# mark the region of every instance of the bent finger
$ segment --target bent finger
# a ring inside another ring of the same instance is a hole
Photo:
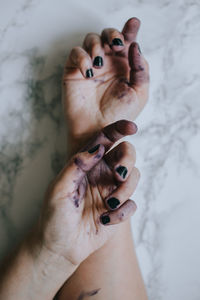
[[[96,68],[100,68],[103,66],[104,56],[104,50],[102,46],[102,44],[101,37],[98,35],[94,33],[89,33],[85,38],[85,39],[83,43],[83,47],[90,55],[92,59],[93,65]]]
[[[115,52],[122,51],[124,48],[125,47],[124,42],[124,38],[123,34],[118,31],[117,29],[111,28],[107,28],[102,31],[101,36],[103,44],[105,44],[109,45],[111,49]]]
[[[93,70],[92,67],[92,61],[90,56],[89,55],[83,48],[79,47],[76,47],[71,50],[71,51],[66,64],[66,69],[75,68],[73,67],[80,69],[80,71],[85,78],[90,78],[94,76]]]
[[[131,173],[125,182],[121,183],[104,201],[104,202],[106,206],[109,210],[113,210],[117,208],[124,203],[126,199],[130,198],[131,196],[134,192],[138,184],[140,177],[140,173],[138,169],[134,167]]]
[[[132,216],[135,212],[137,208],[136,203],[132,200],[129,199],[123,203],[118,209],[111,211],[105,213],[100,216],[100,222],[104,225],[111,225],[118,224],[125,221]]]
[[[128,142],[123,142],[119,144],[105,155],[104,159],[111,170],[112,170],[115,177],[118,182],[122,182],[126,180],[126,179],[132,171],[133,168],[135,164],[136,158],[136,152],[134,147]]]

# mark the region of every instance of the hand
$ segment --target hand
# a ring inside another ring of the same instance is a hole
[[[106,127],[95,136],[87,145],[84,150],[73,156],[68,165],[64,168],[50,187],[47,194],[39,224],[39,231],[42,238],[41,244],[52,252],[59,256],[64,257],[74,265],[78,265],[93,252],[102,246],[116,231],[119,225],[111,226],[106,226],[120,223],[126,220],[133,214],[136,208],[136,204],[129,198],[135,190],[139,177],[139,171],[134,167],[135,159],[135,151],[132,145],[126,142],[119,144],[114,148],[110,149],[116,141],[127,135],[134,134],[137,130],[136,125],[129,121],[121,120]]]
[[[136,18],[132,18],[126,22],[122,32],[112,28],[104,29],[101,35],[93,33],[89,33],[84,40],[83,47],[76,47],[71,51],[66,64],[63,80],[63,99],[66,118],[69,123],[71,141],[75,144],[79,143],[107,125],[115,121],[122,119],[134,120],[143,108],[146,103],[148,96],[149,78],[148,65],[140,51],[139,45],[135,41],[140,25],[140,21]]]

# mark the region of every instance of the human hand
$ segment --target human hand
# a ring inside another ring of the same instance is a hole
[[[132,18],[126,22],[122,31],[110,28],[104,29],[101,35],[93,33],[89,33],[84,40],[82,48],[78,47],[73,48],[68,58],[64,72],[63,83],[63,99],[65,115],[68,122],[72,147],[83,142],[94,133],[111,123],[121,119],[134,120],[146,104],[148,96],[149,78],[148,65],[143,55],[141,54],[139,46],[135,41],[140,25],[140,21],[136,18]]]
[[[48,191],[39,223],[39,234],[42,238],[41,245],[57,255],[64,257],[74,265],[78,265],[93,252],[102,246],[116,231],[120,222],[127,220],[134,212],[136,208],[136,204],[129,198],[135,190],[139,177],[139,171],[134,167],[135,161],[135,151],[132,145],[126,142],[119,144],[114,148],[110,149],[116,141],[127,135],[134,134],[137,130],[136,125],[129,121],[121,120],[106,127],[97,134],[87,145],[84,149],[84,152],[80,152],[72,157],[70,161],[57,177],[50,187]],[[104,226],[115,224],[115,226]]]

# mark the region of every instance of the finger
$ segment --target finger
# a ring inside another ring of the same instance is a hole
[[[124,37],[125,41],[130,42],[136,41],[137,34],[139,30],[140,26],[140,20],[134,17],[130,19],[126,22],[122,31],[122,33]]]
[[[68,58],[66,66],[66,70],[68,68],[75,68],[73,67],[80,69],[80,71],[85,78],[90,78],[94,76],[92,66],[92,60],[88,53],[82,48],[80,47],[77,47],[73,48]]]
[[[100,68],[103,66],[104,56],[104,50],[102,46],[101,37],[98,35],[94,33],[89,33],[86,37],[83,44],[83,48],[89,53],[92,59],[93,65],[96,68]]]
[[[130,200],[125,201],[118,209],[111,211],[105,213],[100,216],[100,222],[104,225],[111,225],[120,223],[125,221],[133,215],[137,208],[136,203],[133,201],[129,199]]]
[[[81,152],[72,157],[72,158],[67,166],[63,169],[59,175],[59,181],[64,184],[66,188],[68,188],[69,192],[71,192],[79,186],[79,184],[87,172],[89,172],[102,158],[105,152],[105,149],[103,145],[98,144],[91,148],[87,151],[83,152]]]
[[[133,42],[130,46],[129,51],[129,55],[130,75],[130,86],[133,87],[137,94],[138,94],[139,98],[146,99],[148,98],[149,82],[149,69],[148,64],[144,58],[141,52],[139,45],[135,42]]]
[[[108,151],[116,141],[126,136],[135,134],[137,131],[137,127],[135,123],[130,121],[124,120],[120,120],[107,126],[102,129],[96,136],[92,138],[89,142],[83,149],[84,151],[89,149],[98,144],[102,144],[105,148],[105,151]]]
[[[140,175],[140,173],[138,169],[134,167],[133,167],[132,171],[126,181],[120,184],[104,201],[104,202],[106,206],[109,210],[112,210],[117,208],[124,203],[126,199],[130,198],[131,196],[134,192],[136,188],[139,181]]]
[[[135,149],[130,143],[126,142],[123,142],[119,144],[105,155],[104,159],[111,170],[112,170],[117,181],[121,182],[125,181],[131,172],[135,164],[136,158],[136,153]]]
[[[107,28],[103,30],[101,36],[103,44],[105,44],[109,45],[112,50],[116,52],[121,51],[123,50],[125,46],[124,45],[124,38],[123,34],[118,31],[118,30],[111,28]]]

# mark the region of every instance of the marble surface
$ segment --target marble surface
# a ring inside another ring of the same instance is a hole
[[[137,165],[142,175],[141,181],[134,198],[138,205],[138,210],[132,222],[137,251],[150,300],[200,300],[200,240],[199,236],[200,220],[199,216],[200,208],[200,73],[200,0],[179,0],[175,1],[163,0],[134,0],[86,1],[8,0],[0,2],[0,159],[0,256],[3,257],[28,230],[38,214],[45,189],[49,181],[61,167],[66,149],[65,136],[61,114],[61,101],[60,83],[63,65],[70,48],[81,43],[85,34],[89,31],[99,32],[106,26],[121,28],[125,20],[133,16],[139,17],[142,22],[139,38],[142,50],[150,64],[151,74],[151,86],[149,102],[143,113],[136,121],[140,130],[132,140],[137,150]]]

